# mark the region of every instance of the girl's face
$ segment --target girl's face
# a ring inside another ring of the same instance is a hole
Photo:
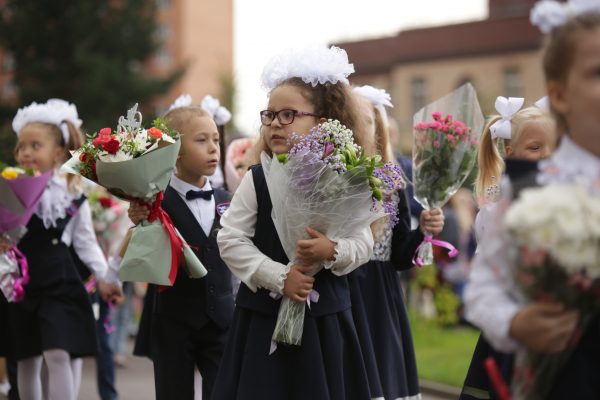
[[[219,134],[216,124],[210,116],[195,116],[186,120],[182,128],[181,148],[177,164],[177,176],[186,181],[193,182],[205,176],[209,176],[214,174],[219,162],[220,155]]]
[[[555,149],[557,141],[554,124],[544,121],[534,121],[526,125],[514,144],[505,147],[507,156],[536,161],[549,157]]]
[[[287,153],[291,147],[288,139],[293,132],[302,136],[307,135],[312,128],[319,123],[318,117],[307,115],[295,115],[292,124],[282,125],[277,117],[268,126],[262,125],[262,131],[266,145],[274,154],[278,154]],[[301,88],[289,85],[282,85],[272,90],[270,94],[267,110],[275,112],[283,110],[292,110],[300,112],[315,113],[314,107],[304,95]]]
[[[600,157],[600,27],[593,30],[581,32],[573,41],[575,47],[571,66],[564,82],[548,82],[549,97],[553,107],[559,114],[563,115],[569,128],[569,134],[575,142]]]
[[[56,139],[48,127],[41,124],[32,123],[25,126],[20,131],[15,152],[15,159],[20,166],[26,169],[32,169],[36,171],[45,172],[55,168],[63,162],[64,154],[64,149],[58,144]]]

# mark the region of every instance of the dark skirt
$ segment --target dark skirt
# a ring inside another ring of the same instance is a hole
[[[498,368],[506,384],[510,386],[510,380],[512,376],[514,357],[512,354],[499,352],[492,348],[492,347],[482,335],[480,335],[474,351],[470,365],[463,386],[462,392],[460,398],[462,400],[491,399],[498,399],[495,389],[489,379],[484,363],[488,357],[492,357],[495,361]]]
[[[80,277],[74,260],[68,247],[57,239],[52,242],[43,236],[48,232],[40,228],[41,223],[36,219],[28,225],[29,232],[20,242],[19,247],[28,259],[29,264],[30,282],[25,287],[25,298],[20,302],[9,304],[9,319],[14,358],[18,360],[41,355],[45,350],[59,349],[67,351],[73,357],[93,356],[97,353],[98,345],[95,332],[95,321],[89,296]]]
[[[67,351],[73,358],[96,355],[98,347],[95,332],[95,322],[89,297],[82,283],[66,283],[41,291],[27,293],[23,301],[10,304],[10,320],[11,340],[14,347],[14,356],[18,360],[40,355],[46,350],[59,349]]]
[[[8,351],[11,347],[9,343],[8,317],[8,302],[4,296],[0,291],[0,357],[5,357],[9,356]]]
[[[371,392],[371,397],[388,399],[407,398],[418,398],[420,391],[413,343],[409,322],[402,295],[399,278],[393,265],[389,262],[371,261],[348,275],[352,304],[352,312],[366,366]]]
[[[151,344],[152,318],[154,312],[154,308],[156,291],[156,285],[152,284],[148,284],[146,294],[145,293],[143,308],[138,327],[133,353],[136,356],[152,358]]]
[[[269,355],[273,330],[275,326],[276,317],[245,309],[236,307],[228,341],[213,392],[212,400],[240,400],[244,399],[279,400],[309,399],[314,400],[366,400],[371,398],[363,360],[350,310],[319,317],[305,316],[302,346],[291,346],[279,345],[275,352]]]

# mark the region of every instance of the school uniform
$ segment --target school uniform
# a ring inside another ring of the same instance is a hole
[[[402,191],[397,194],[399,222],[392,229],[387,222],[374,224],[376,230],[374,252],[369,262],[348,275],[352,304],[352,312],[365,361],[372,398],[393,399],[420,399],[420,393],[414,349],[408,316],[405,307],[399,279],[398,272],[412,267],[412,258],[417,248],[424,238],[419,229],[412,231],[410,227],[410,216],[406,194]]]
[[[466,310],[468,319],[481,328],[486,340],[498,351],[506,353],[513,353],[520,349],[520,345],[509,335],[510,323],[522,306],[518,300],[518,291],[512,278],[514,268],[505,250],[508,242],[507,238],[490,225],[481,244],[481,250],[475,260],[466,294]],[[534,163],[517,160],[507,160],[506,173],[508,178],[503,186],[503,194],[518,197],[523,189],[537,185],[556,184],[577,184],[588,189],[594,196],[600,196],[600,158],[592,154],[572,141],[569,135],[564,135],[555,153],[548,159]],[[600,359],[600,322],[597,315],[590,323],[568,361],[558,374],[546,399],[576,398],[585,400],[600,398],[600,369],[598,363]],[[497,211],[491,217],[493,221],[502,216],[501,212]]]
[[[367,245],[363,248],[355,247],[351,240],[338,239],[336,261],[315,275],[314,290],[319,293],[319,301],[306,308],[301,346],[277,345],[276,350],[270,355],[272,337],[281,300],[271,296],[271,292],[282,294],[283,282],[286,276],[289,261],[283,249],[271,217],[272,205],[262,167],[258,164],[246,174],[237,190],[231,207],[222,220],[223,227],[218,239],[222,257],[242,282],[238,292],[233,322],[212,398],[216,400],[227,399],[370,399],[365,368],[352,317],[349,288],[344,268],[356,268],[368,258],[372,249],[371,231],[361,232]]]
[[[209,399],[224,348],[227,331],[231,322],[234,307],[230,272],[220,257],[216,239],[217,232],[220,227],[220,216],[227,207],[230,198],[228,193],[219,189],[212,191],[208,179],[200,194],[198,188],[173,176],[164,196],[162,207],[172,220],[174,225],[209,272],[202,280],[189,278],[184,268],[180,266],[174,285],[161,292],[153,285],[149,285],[138,336],[140,343],[137,353],[149,356],[154,362],[155,383],[157,399],[194,399],[194,366],[198,367],[203,379],[203,398]]]
[[[95,333],[95,322],[89,297],[79,276],[78,271],[70,251],[72,245],[80,259],[92,269],[98,278],[104,278],[108,269],[104,256],[97,243],[92,224],[89,206],[83,195],[75,196],[68,192],[65,178],[55,174],[50,180],[36,211],[27,225],[27,232],[19,242],[18,247],[28,260],[30,280],[25,287],[25,298],[20,302],[9,304],[9,319],[14,358],[20,360],[41,355],[44,351],[58,349],[67,351],[73,358],[95,355],[97,351],[97,343]]]

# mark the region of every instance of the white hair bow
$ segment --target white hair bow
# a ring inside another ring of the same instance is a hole
[[[512,129],[511,122],[513,115],[520,110],[524,103],[524,98],[516,97],[511,97],[507,98],[502,96],[498,96],[495,103],[496,111],[500,114],[501,118],[490,126],[491,135],[493,139],[500,138],[510,140],[512,136]]]
[[[535,102],[534,105],[540,109],[548,112],[550,111],[550,107],[549,100],[548,96],[544,96]]]
[[[75,105],[64,100],[55,98],[49,100],[45,103],[38,103],[34,102],[28,106],[19,109],[13,120],[12,126],[14,131],[19,135],[22,128],[29,123],[36,122],[41,122],[56,125],[61,131],[65,144],[69,144],[69,133],[67,125],[63,122],[67,121],[71,122],[76,128],[80,128],[83,122],[79,119],[77,109]]]
[[[203,99],[201,103],[201,107],[210,114],[213,118],[216,124],[221,126],[227,124],[230,120],[232,115],[230,111],[225,107],[221,106],[219,100],[207,94]]]
[[[555,28],[563,25],[571,18],[586,12],[595,11],[600,13],[600,2],[597,0],[570,0],[566,2],[561,2],[554,0],[541,0],[533,8],[530,14],[530,20],[533,25],[538,27],[544,33],[549,33]]]
[[[187,107],[192,105],[192,98],[190,94],[182,94],[171,104],[168,110],[169,111],[170,111],[177,108]]]

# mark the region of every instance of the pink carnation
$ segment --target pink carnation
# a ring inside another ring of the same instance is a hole
[[[432,117],[437,121],[441,119],[441,113],[439,112],[434,112],[433,114],[432,112]]]
[[[436,141],[433,141],[433,146],[434,148],[438,148],[440,147],[440,143],[437,139]]]
[[[447,138],[450,141],[455,141],[456,139],[457,138],[453,135],[449,134],[448,133]]]

